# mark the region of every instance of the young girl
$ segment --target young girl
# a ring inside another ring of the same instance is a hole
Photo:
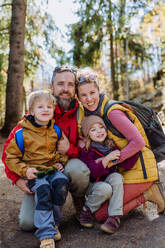
[[[97,211],[100,207],[102,203],[109,199],[108,217],[104,224],[100,225],[102,230],[108,233],[113,233],[119,228],[120,224],[120,218],[123,214],[123,179],[122,175],[118,173],[117,162],[120,156],[120,152],[113,142],[109,137],[104,123],[102,119],[98,116],[94,115],[92,115],[83,118],[81,123],[82,127],[82,132],[86,139],[86,143],[84,148],[82,148],[81,153],[80,159],[86,164],[90,170],[90,184],[86,192],[87,198],[86,202],[80,215],[80,224],[85,227],[93,227],[93,213]],[[129,168],[134,165],[138,158],[140,154],[137,154],[122,163],[129,163]]]

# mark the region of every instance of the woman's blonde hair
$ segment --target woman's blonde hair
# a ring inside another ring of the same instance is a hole
[[[88,67],[84,67],[86,68],[79,69],[77,72],[76,88],[76,92],[78,96],[78,87],[82,85],[90,83],[94,83],[94,84],[99,91],[99,77],[97,73],[95,73],[97,72]]]
[[[49,91],[45,90],[36,90],[38,91],[31,92],[28,96],[28,109],[30,113],[33,109],[34,105],[36,101],[43,98],[46,99],[54,106],[56,105],[56,100],[55,98]]]

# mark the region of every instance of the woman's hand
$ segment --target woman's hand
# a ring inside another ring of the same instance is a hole
[[[58,142],[57,146],[58,152],[64,155],[65,154],[66,154],[70,147],[70,143],[68,139],[64,133],[62,133],[62,137],[64,138],[59,141]]]
[[[35,174],[35,173],[40,172],[35,168],[28,168],[26,172],[26,175],[28,179],[33,179],[37,177]]]
[[[27,183],[28,181],[21,178],[16,181],[16,186],[23,192],[29,194],[33,194],[33,192],[31,192],[27,186]]]
[[[120,158],[120,151],[119,150],[115,150],[111,152],[107,155],[107,156],[110,162],[110,160],[113,161],[111,160],[116,160]]]
[[[60,163],[56,163],[56,169],[61,172],[65,171],[64,170],[64,168],[62,164]]]
[[[120,157],[120,151],[118,150],[116,150],[109,153],[109,154],[102,159],[102,161],[104,168],[108,167],[108,168],[114,165],[113,160],[118,160]]]

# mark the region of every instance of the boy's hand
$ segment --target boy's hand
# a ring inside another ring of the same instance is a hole
[[[64,168],[62,164],[60,163],[56,163],[56,169],[61,172],[65,171],[64,170]]]
[[[38,177],[34,174],[38,172],[40,172],[35,168],[28,168],[26,172],[26,175],[28,179],[33,179]]]
[[[70,143],[68,139],[62,131],[62,137],[64,138],[59,141],[58,142],[57,146],[58,150],[58,152],[62,154],[66,154],[70,147]]]

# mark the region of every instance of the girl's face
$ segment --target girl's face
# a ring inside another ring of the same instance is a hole
[[[97,123],[93,124],[93,125],[89,131],[89,136],[91,140],[97,142],[101,143],[104,142],[105,139],[107,135],[107,132],[105,128],[102,124],[98,123]]]
[[[84,107],[90,111],[95,111],[97,109],[99,102],[99,94],[100,94],[98,89],[94,82],[90,83],[83,84],[78,86],[78,95],[79,99],[83,106]]]
[[[33,110],[31,112],[32,116],[33,115],[36,122],[37,123],[40,125],[47,125],[50,119],[51,120],[53,118],[54,112],[54,107],[52,103],[48,100],[44,98],[40,99],[39,99],[34,103]]]

